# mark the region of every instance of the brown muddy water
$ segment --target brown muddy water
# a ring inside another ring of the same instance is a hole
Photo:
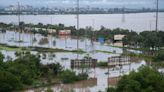
[[[85,68],[84,71],[87,71],[89,75],[90,80],[88,80],[77,82],[73,84],[68,84],[52,85],[51,88],[52,88],[54,92],[61,92],[59,91],[68,92],[92,92],[105,91],[106,88],[110,86],[115,86],[119,77],[123,75],[128,73],[133,70],[137,71],[138,68],[143,65],[146,65],[146,61],[138,59],[137,61],[133,62],[132,62],[128,65],[123,65],[121,68],[117,66],[112,68],[97,68],[99,67],[93,68]],[[98,62],[108,62],[108,58],[114,56],[119,56],[125,51],[121,48],[118,48],[110,46],[110,44],[101,44],[98,42],[93,42],[93,45],[90,40],[82,38],[81,40],[80,38],[79,48],[87,52],[87,53],[80,54],[69,52],[60,52],[42,53],[31,51],[32,54],[38,54],[40,55],[41,63],[45,65],[50,63],[54,63],[58,62],[62,65],[64,69],[70,69],[78,73],[82,71],[81,69],[71,69],[71,59],[76,59],[78,54],[78,58],[81,59],[86,56],[89,56],[98,60]],[[39,47],[58,48],[68,50],[75,50],[76,48],[77,39],[70,37],[66,38],[68,39],[58,37],[54,37],[50,36],[46,37],[47,41],[43,44],[39,44],[42,39],[42,38],[46,38],[37,33],[35,36],[33,36],[36,40],[37,41],[33,42],[32,43],[33,39],[31,39],[32,34],[22,33],[20,38],[24,41],[23,42],[18,44],[17,42],[19,33],[11,31],[7,31],[6,33],[0,33],[0,43],[4,43],[9,45],[12,46],[18,46],[22,47],[35,46]],[[1,50],[5,57],[5,61],[12,59],[12,60],[16,59],[15,52],[16,51],[11,51]],[[46,87],[40,87],[42,88],[25,90],[25,92],[43,92],[48,88]],[[116,53],[112,53],[94,52],[97,50],[113,52],[117,52]],[[128,51],[137,53],[141,53],[140,51],[132,50],[128,50]],[[68,58],[67,60],[63,60],[62,58]],[[55,42],[55,44],[52,43]]]

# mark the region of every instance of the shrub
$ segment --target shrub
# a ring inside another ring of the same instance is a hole
[[[99,67],[107,67],[108,66],[108,62],[98,62],[97,65]]]
[[[160,51],[154,58],[154,61],[164,61],[164,51]]]
[[[86,73],[81,73],[77,75],[76,74],[75,72],[69,70],[66,70],[62,71],[62,72],[60,76],[62,82],[65,83],[72,83],[76,81],[84,80],[88,78],[88,74]]]

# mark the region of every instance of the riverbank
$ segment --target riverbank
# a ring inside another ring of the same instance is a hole
[[[77,13],[39,13],[37,14],[36,12],[34,13],[22,12],[24,13],[20,13],[20,15],[37,15],[35,16],[40,15],[74,15]],[[95,15],[104,14],[123,14],[122,11],[120,12],[111,12],[105,13],[107,12],[102,13],[104,12],[96,13],[98,12],[94,13],[90,13],[92,12],[88,13],[78,13],[81,15],[92,15],[97,14]],[[128,11],[130,12],[127,11],[123,13],[126,14],[132,14],[145,13],[156,13],[156,11]],[[0,16],[3,15],[17,15],[17,13],[9,13],[5,12],[1,13],[0,11]],[[164,10],[160,10],[159,13],[164,13]]]

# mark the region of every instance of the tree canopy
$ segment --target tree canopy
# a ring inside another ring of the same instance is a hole
[[[118,83],[116,88],[114,89],[115,88],[111,88],[107,89],[109,90],[108,92],[112,89],[113,92],[164,92],[164,74],[159,72],[155,69],[145,66],[142,66],[138,71],[138,72],[133,71],[128,75],[124,75]]]

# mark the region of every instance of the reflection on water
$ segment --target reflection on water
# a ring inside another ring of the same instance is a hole
[[[115,85],[117,82],[118,81],[114,78],[118,78],[118,77],[128,73],[133,70],[137,70],[140,66],[145,65],[146,65],[146,62],[143,60],[139,60],[136,62],[132,62],[128,65],[123,65],[120,69],[119,67],[107,68],[86,68],[85,70],[88,72],[90,80],[83,81],[75,83],[76,84],[66,84],[68,85],[63,84],[59,85],[54,85],[50,87],[56,92],[64,91],[65,92],[65,90],[69,92],[70,92],[73,90],[76,92],[96,92],[100,90],[103,91],[109,86],[115,86]],[[74,59],[76,58],[76,54],[74,53],[59,53],[61,52],[55,53],[44,53],[30,52],[33,54],[39,54],[41,57],[41,63],[44,64],[59,62],[65,69],[71,69],[70,65],[71,63],[70,59]],[[102,61],[107,62],[107,58],[114,55],[118,55],[116,54],[98,53],[93,53],[95,54],[90,54],[90,56],[98,59],[98,61]],[[15,59],[15,52],[7,51],[2,50],[1,52],[5,55],[5,59],[8,55],[9,56],[14,59]],[[38,88],[40,89],[36,89],[26,90],[26,92],[33,92],[36,90],[44,90],[47,88]],[[73,69],[73,71],[75,71],[77,73],[81,72],[81,69]],[[86,54],[81,54],[80,53],[79,58],[83,58],[85,55]],[[66,60],[62,60],[61,58],[64,57],[69,59]],[[44,57],[46,58],[43,58]]]
[[[74,84],[70,84],[64,85],[65,84],[60,85],[56,85],[52,86],[52,89],[57,92],[64,91],[70,91],[74,90],[76,92],[96,92],[100,90],[103,91],[109,86],[115,86],[116,83],[115,78],[119,78],[118,77],[128,73],[133,70],[137,70],[141,65],[146,65],[146,62],[142,60],[137,60],[136,62],[132,62],[128,65],[124,65],[120,68],[121,67],[105,68],[85,68],[85,71],[87,71],[89,75],[90,80],[89,80],[78,82]],[[75,38],[69,37],[65,38],[61,37],[53,37],[51,36],[45,37],[39,34],[34,34],[36,35],[25,33],[21,33],[21,38],[22,42],[18,44],[19,38],[19,33],[12,31],[8,31],[5,33],[0,33],[0,43],[4,43],[13,46],[23,46],[21,47],[35,46],[40,47],[57,48],[69,50],[75,50],[76,48],[77,39]],[[98,60],[98,62],[107,62],[109,57],[115,56],[119,56],[124,51],[120,48],[112,47],[107,44],[100,44],[99,42],[95,42],[91,43],[90,39],[86,39],[82,38],[79,42],[79,48],[86,51],[91,53],[78,54],[78,58],[81,59],[89,54],[89,56],[93,58]],[[71,69],[71,59],[75,59],[77,58],[77,54],[76,53],[66,52],[60,52],[52,53],[54,52],[48,53],[41,53],[32,51],[31,53],[36,55],[40,55],[41,63],[44,64],[54,63],[58,62],[62,65],[64,69]],[[13,60],[17,58],[14,51],[9,51],[1,50],[5,57],[5,61],[7,61],[13,59]],[[116,53],[107,53],[99,52],[93,53],[92,51],[95,50],[100,50],[105,51],[114,52]],[[72,69],[77,73],[79,73],[83,70],[79,69]],[[47,88],[38,88],[40,89],[35,89],[38,90],[44,90]],[[141,53],[134,50],[130,50],[132,52]],[[36,90],[31,90],[27,90],[27,92],[34,91]]]
[[[116,85],[118,81],[119,77],[120,76],[124,74],[128,74],[130,72],[128,71],[136,70],[142,65],[143,65],[147,64],[143,61],[141,61],[137,63],[133,63],[132,62],[131,67],[129,70],[129,66],[122,66],[124,67],[120,70],[110,68],[108,71],[108,69],[98,68],[93,69],[89,69],[89,77],[92,79],[88,80],[79,82],[72,84],[64,84],[51,86],[52,89],[56,92],[64,91],[65,92],[72,92],[73,89],[76,92],[97,92],[101,90],[101,91],[105,91],[105,88],[110,87],[108,86],[112,87]],[[35,90],[44,90],[47,88],[41,88],[37,89],[28,90],[25,92],[33,92]],[[105,73],[109,71],[109,74],[105,74]],[[75,70],[76,72],[81,71],[79,70]]]
[[[70,91],[74,90],[76,92],[92,92],[103,91],[109,86],[114,86],[118,82],[114,79],[125,74],[127,74],[132,70],[136,70],[142,65],[146,65],[146,62],[142,60],[137,60],[136,62],[132,62],[128,65],[124,65],[120,68],[121,67],[105,68],[85,68],[85,71],[87,71],[89,75],[90,80],[89,80],[78,82],[74,84],[70,84],[64,85],[66,84],[52,86],[52,89],[57,92],[64,91]],[[21,33],[21,38],[22,42],[18,44],[19,37],[19,33],[11,31],[7,31],[6,33],[0,33],[0,43],[4,43],[13,46],[21,46],[25,47],[30,46],[44,47],[53,48],[57,48],[69,50],[71,49],[72,50],[76,49],[76,45],[77,39],[75,38],[69,37],[65,38],[61,37],[51,37],[53,36],[43,37],[43,36],[39,34],[34,34],[36,35],[25,33]],[[98,60],[98,62],[107,62],[109,57],[115,56],[119,56],[124,51],[120,48],[112,47],[107,44],[101,44],[97,42],[90,43],[92,42],[88,39],[84,39],[84,38],[80,40],[79,48],[88,52],[95,50],[99,50],[113,52],[113,51],[117,53],[107,53],[99,52],[89,53],[89,56]],[[31,53],[36,55],[40,55],[41,62],[42,64],[46,64],[58,62],[62,65],[64,69],[71,69],[71,59],[76,59],[77,55],[76,53],[66,52],[60,52],[52,53],[54,52],[48,53],[41,53],[32,51]],[[5,56],[5,60],[3,61],[7,61],[13,59],[13,60],[17,58],[14,51],[9,51],[1,50],[1,51]],[[83,53],[85,54],[80,54],[79,53],[78,58],[81,59],[86,56],[88,56],[88,53]],[[27,92],[32,92],[36,90],[44,90],[47,88],[41,88],[37,89],[27,90]],[[79,73],[83,70],[79,69],[72,69],[77,73]],[[132,52],[141,53],[134,50],[130,50]]]
[[[89,73],[89,80],[82,81],[72,84],[67,84],[53,85],[51,88],[56,92],[64,91],[65,92],[69,92],[73,91],[78,92],[92,92],[103,91],[109,86],[115,86],[121,75],[127,74],[131,71],[134,70],[136,71],[139,67],[146,64],[147,63],[143,60],[135,59],[135,62],[132,62],[128,65],[123,65],[121,68],[117,66],[112,68],[88,68],[84,69]],[[138,14],[126,14],[127,17],[126,22],[122,23],[120,18],[122,18],[120,14],[110,15],[106,14],[102,15],[81,15],[80,19],[81,27],[86,27],[84,26],[92,25],[92,21],[94,18],[95,22],[95,26],[97,30],[102,25],[106,27],[115,28],[119,27],[124,28],[132,29],[138,32],[140,31],[147,30],[154,30],[152,29],[156,27],[154,26],[150,27],[149,29],[150,24],[154,25],[155,21],[154,14],[152,13],[142,13]],[[45,37],[39,34],[20,33],[20,38],[22,39],[19,39],[19,33],[17,32],[12,31],[8,31],[5,33],[0,33],[0,43],[4,43],[13,46],[19,46],[23,47],[34,46],[41,47],[56,48],[68,50],[74,50],[76,49],[77,39],[72,37],[55,37],[51,36]],[[79,48],[85,51],[89,52],[90,57],[97,59],[98,61],[107,62],[109,57],[115,56],[119,56],[120,54],[124,52],[121,48],[117,48],[109,46],[111,44],[103,44],[103,45],[97,42],[92,42],[88,39],[82,38],[79,42]],[[33,54],[40,55],[41,62],[42,64],[46,64],[58,62],[65,68],[63,69],[71,69],[70,64],[71,59],[76,59],[77,55],[78,54],[67,52],[50,53],[46,53],[30,52]],[[25,15],[23,19],[24,23],[36,23],[41,22],[45,24],[49,23],[49,17],[54,17],[55,22],[54,24],[62,23],[68,25],[66,26],[75,25],[76,21],[75,16],[73,15],[40,15],[36,16],[30,15]],[[5,57],[5,61],[7,61],[13,59],[13,60],[17,58],[14,51],[9,51],[1,50]],[[3,22],[10,23],[11,21],[16,22],[17,22],[17,16],[5,15],[0,17],[0,21]],[[161,24],[164,24],[164,20],[160,16],[163,16],[164,12],[159,14],[159,29],[164,29],[164,26]],[[113,52],[118,53],[116,54],[111,54],[99,52],[95,53],[94,50],[97,50]],[[31,92],[39,90],[41,91],[47,89],[43,87],[44,88],[26,90],[28,91],[26,92]],[[88,54],[79,54],[78,57],[80,60]],[[128,50],[128,51],[137,53],[141,53],[140,51],[132,50]],[[72,69],[77,73],[81,72],[81,69]],[[163,72],[163,69],[158,70]],[[21,42],[18,41],[21,40]]]
[[[75,38],[69,37],[66,39],[65,39],[58,37],[53,37],[51,36],[45,37],[39,34],[34,34],[36,35],[25,33],[21,33],[20,35],[21,35],[20,39],[21,37],[22,42],[18,44],[19,39],[19,33],[17,32],[12,31],[8,31],[5,33],[0,33],[0,43],[3,43],[14,46],[23,46],[21,47],[34,46],[41,47],[56,48],[70,50],[76,50],[77,46],[76,47],[77,41],[77,39]],[[93,42],[94,45],[92,45],[91,40],[82,38],[85,40],[80,40],[79,43],[79,48],[85,51],[89,52],[93,51],[93,47],[95,51],[96,50],[109,51],[111,52],[116,51],[116,53],[122,53],[122,49],[118,48],[116,48],[109,46],[106,44],[103,45],[98,42]]]

